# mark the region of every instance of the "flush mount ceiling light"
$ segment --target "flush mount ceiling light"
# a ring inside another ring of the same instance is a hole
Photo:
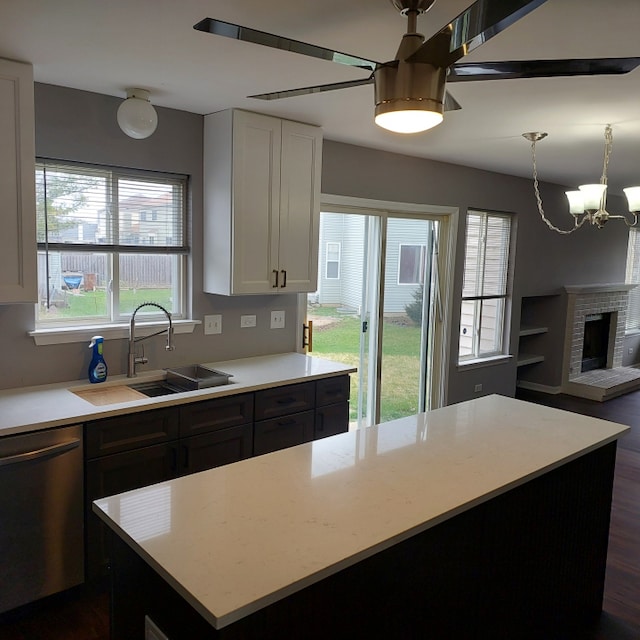
[[[629,211],[632,217],[632,222],[624,215],[612,215],[606,211],[606,194],[608,178],[607,172],[613,144],[612,128],[608,123],[605,127],[604,163],[602,176],[598,184],[581,184],[576,191],[566,191],[569,202],[569,213],[574,217],[574,226],[567,230],[560,229],[553,225],[545,216],[539,186],[536,156],[536,143],[546,137],[548,133],[536,132],[528,132],[522,134],[531,144],[533,167],[533,178],[534,190],[540,216],[550,229],[562,234],[570,234],[587,222],[601,229],[608,220],[615,219],[624,220],[628,227],[636,226],[638,222],[638,214],[640,210],[640,187],[636,186],[622,189],[627,197]]]
[[[127,97],[120,105],[117,112],[117,121],[122,131],[127,135],[136,139],[143,139],[149,137],[155,132],[158,122],[158,117],[154,108],[149,99],[149,91],[137,88],[127,89]]]

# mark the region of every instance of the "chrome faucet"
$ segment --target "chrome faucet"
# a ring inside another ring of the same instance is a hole
[[[144,364],[149,361],[144,355],[144,348],[141,356],[137,356],[135,352],[135,343],[142,341],[165,332],[167,333],[167,342],[165,349],[170,351],[175,349],[172,341],[173,337],[173,327],[171,315],[166,309],[157,303],[149,302],[144,302],[136,307],[131,316],[129,336],[128,364],[127,377],[136,377],[136,364]],[[135,338],[135,319],[138,311],[144,306],[150,306],[158,308],[167,315],[168,323],[168,327],[149,335]]]

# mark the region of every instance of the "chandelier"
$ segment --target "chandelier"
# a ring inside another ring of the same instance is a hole
[[[536,143],[546,137],[548,133],[536,132],[530,132],[521,134],[531,143],[533,166],[533,181],[538,210],[542,219],[550,229],[562,234],[570,234],[587,222],[601,229],[608,220],[615,219],[624,220],[628,227],[632,227],[637,225],[640,208],[640,186],[629,187],[623,189],[628,201],[628,206],[632,221],[625,215],[612,215],[606,211],[607,172],[613,144],[612,128],[608,123],[605,127],[604,161],[602,176],[598,184],[589,184],[579,185],[578,190],[566,192],[569,203],[569,213],[573,216],[574,226],[567,230],[560,229],[553,225],[545,216],[539,188],[538,174],[536,158]]]

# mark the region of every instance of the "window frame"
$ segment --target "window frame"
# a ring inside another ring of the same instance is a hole
[[[458,353],[458,365],[465,365],[492,361],[508,356],[508,322],[510,315],[510,305],[512,293],[514,241],[514,215],[507,213],[476,209],[469,209],[466,216],[463,270],[463,282],[461,296],[461,306],[459,322],[459,340],[462,336],[462,321],[465,302],[474,304],[471,353],[465,354],[460,354],[461,346],[459,342]],[[479,277],[483,288],[486,277],[487,263],[487,254],[486,250],[488,237],[487,231],[490,218],[500,218],[508,221],[508,233],[506,244],[501,247],[504,257],[504,270],[501,275],[504,285],[501,293],[469,295],[464,295],[467,258],[470,247],[469,228],[469,220],[471,216],[482,216],[482,233],[478,239],[478,254],[476,258],[476,268],[481,270]],[[502,301],[498,306],[499,312],[496,316],[495,331],[500,340],[499,348],[485,352],[481,351],[482,334],[483,306],[486,301]]]
[[[39,317],[40,299],[36,305],[36,329],[28,334],[35,337],[39,334],[63,336],[58,342],[70,342],[69,333],[76,330],[82,335],[85,329],[107,331],[112,327],[116,330],[129,322],[131,311],[123,311],[120,307],[119,285],[120,271],[121,257],[127,255],[174,255],[178,257],[169,268],[174,272],[171,280],[172,294],[178,304],[170,310],[176,323],[183,322],[187,326],[186,331],[193,330],[193,323],[190,319],[190,311],[187,307],[190,256],[189,235],[187,224],[190,180],[188,175],[61,160],[41,157],[36,157],[36,180],[40,171],[47,168],[62,170],[67,169],[71,175],[75,170],[80,175],[84,169],[88,173],[105,173],[105,205],[109,211],[108,217],[112,232],[111,243],[83,242],[50,242],[47,236],[37,242],[38,255],[44,253],[48,256],[53,253],[66,254],[90,253],[105,256],[108,263],[108,272],[112,281],[105,315],[58,319],[53,320]],[[181,233],[176,245],[160,244],[118,244],[118,222],[126,219],[127,211],[119,209],[117,185],[123,180],[134,182],[138,180],[157,185],[164,183],[180,187],[179,214],[174,219]],[[151,322],[164,318],[164,313],[145,313],[141,320]],[[49,344],[53,342],[40,342],[36,339],[37,344]],[[38,290],[43,290],[39,277]]]
[[[421,267],[418,272],[419,278],[424,278],[424,268],[427,258],[427,247],[425,244],[413,243],[398,243],[398,259],[397,282],[397,286],[423,286],[425,281],[411,282],[403,282],[400,280],[402,271],[401,267],[402,263],[402,249],[405,247],[416,247],[420,249],[420,255]]]
[[[629,228],[625,274],[625,283],[639,285],[640,283],[640,229],[636,228]],[[628,291],[628,298],[625,322],[625,334],[640,333],[640,286],[636,286]]]
[[[325,280],[339,280],[341,275],[341,258],[342,254],[341,250],[342,248],[342,243],[338,241],[326,241],[325,246]],[[329,245],[337,245],[338,260],[329,260]],[[337,276],[330,276],[328,272],[329,263],[337,263]]]

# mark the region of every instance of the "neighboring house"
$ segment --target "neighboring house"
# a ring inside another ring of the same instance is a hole
[[[334,305],[356,313],[360,311],[365,276],[364,270],[365,258],[365,234],[366,216],[323,212],[320,217],[318,290],[309,298],[321,305]],[[389,219],[387,225],[384,307],[385,314],[404,314],[406,306],[414,301],[413,294],[423,285],[425,274],[430,274],[431,236],[430,225],[426,225],[424,220],[398,219]]]

